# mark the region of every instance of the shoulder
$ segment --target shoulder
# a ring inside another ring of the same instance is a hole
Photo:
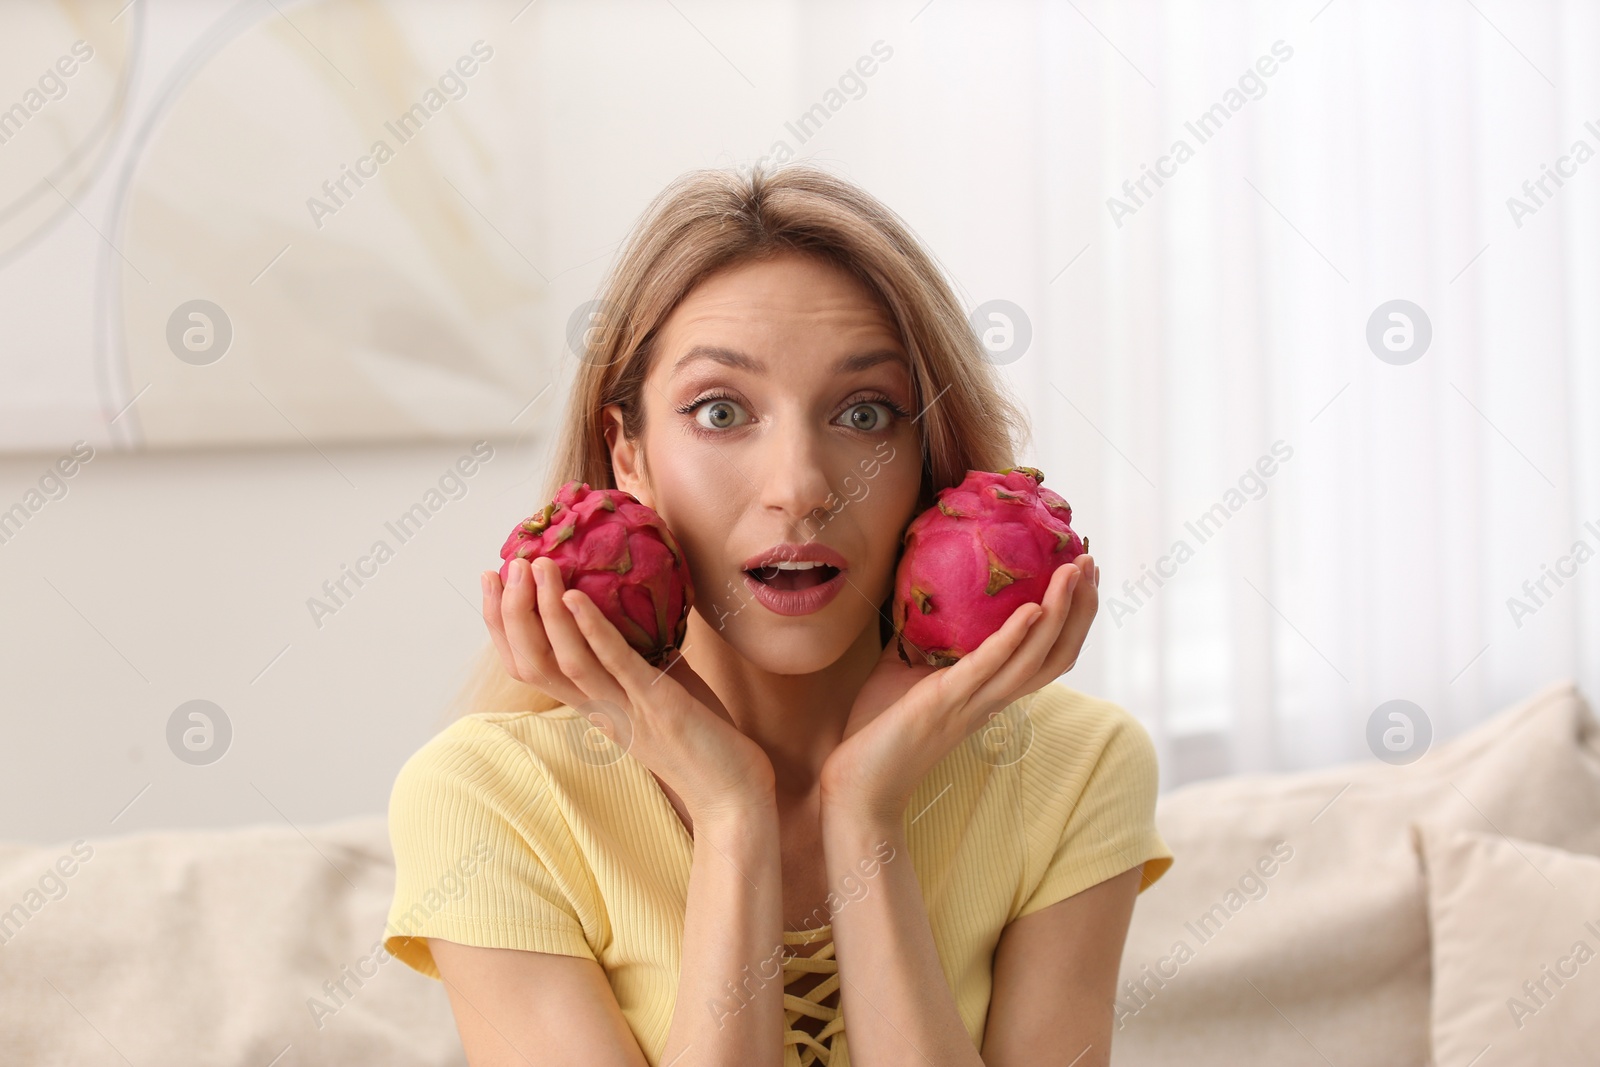
[[[586,722],[566,706],[544,712],[495,712],[464,715],[438,732],[405,760],[392,785],[388,807],[390,834],[398,853],[406,842],[439,841],[480,835],[492,826],[509,844],[514,837],[543,842],[564,840],[569,803],[564,790]]]
[[[448,724],[425,743],[413,757],[426,760],[441,753],[460,750],[486,751],[504,749],[509,745],[520,745],[536,755],[547,739],[564,737],[573,722],[582,723],[579,713],[571,706],[563,705],[546,711],[511,711],[481,712],[463,715]]]
[[[1130,711],[1115,702],[1077,691],[1058,681],[1050,683],[1021,704],[1031,742],[1018,761],[1025,809],[1030,821],[1028,839],[1039,844],[1039,860],[1054,853],[1054,863],[1078,870],[1057,885],[1054,872],[1045,876],[1053,892],[1072,885],[1081,888],[1146,861],[1141,890],[1156,880],[1171,864],[1171,854],[1155,825],[1159,782],[1158,754],[1146,728]],[[1050,894],[1036,896],[1034,906]]]
[[[577,712],[565,706],[545,712],[489,712],[464,715],[450,723],[417,749],[400,768],[391,798],[447,779],[478,785],[507,784],[508,780],[549,781],[558,768]]]
[[[567,714],[553,712],[477,713],[452,721],[409,757],[396,777],[389,801],[388,828],[395,868],[395,886],[385,943],[389,951],[426,975],[439,977],[424,939],[434,937],[467,945],[522,949],[594,957],[588,936],[599,936],[603,903],[587,859],[568,822],[572,807],[560,783]]]
[[[1090,778],[1110,775],[1128,782],[1131,788],[1148,788],[1153,800],[1158,770],[1155,746],[1143,724],[1121,704],[1070,688],[1058,680],[1050,683],[1018,703],[1021,714],[1020,724],[1027,747],[1022,763],[1033,761],[1058,793],[1065,787],[1086,787]]]

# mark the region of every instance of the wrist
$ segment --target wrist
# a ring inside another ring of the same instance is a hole
[[[825,833],[835,834],[846,833],[854,836],[881,837],[903,833],[905,804],[892,799],[837,792],[823,794],[820,799],[821,821]]]
[[[735,797],[724,797],[713,803],[690,809],[689,813],[694,825],[695,837],[703,832],[714,835],[719,839],[736,839],[763,834],[775,834],[779,823],[775,793],[754,791]]]

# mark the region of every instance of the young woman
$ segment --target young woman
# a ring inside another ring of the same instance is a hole
[[[564,591],[553,561],[514,561],[507,582],[484,572],[484,614],[493,640],[463,715],[413,755],[396,780],[389,814],[398,875],[386,945],[397,958],[444,983],[472,1065],[797,1067],[1028,1067],[1109,1063],[1115,979],[1135,897],[1173,862],[1153,822],[1158,773],[1152,742],[1129,712],[1055,681],[1076,662],[1097,607],[1098,568],[1087,554],[1055,571],[1042,605],[1022,605],[997,632],[951,667],[906,666],[893,641],[889,604],[902,534],[911,519],[968,471],[1011,467],[1027,421],[1001,388],[951,288],[903,222],[867,193],[825,172],[796,164],[771,173],[690,172],[661,193],[629,240],[602,292],[541,506],[568,479],[628,491],[661,514],[687,557],[696,595],[682,652],[664,671],[650,667],[580,591]],[[772,561],[817,560],[827,567],[777,572]]]

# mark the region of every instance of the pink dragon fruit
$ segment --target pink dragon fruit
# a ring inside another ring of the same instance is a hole
[[[636,651],[654,666],[661,666],[672,648],[681,648],[694,595],[689,570],[678,543],[658,513],[624,490],[591,488],[588,484],[570,480],[559,489],[553,502],[515,527],[500,550],[502,582],[508,577],[511,559],[548,556],[558,563],[564,588],[582,590]]]
[[[1019,605],[1041,603],[1055,569],[1088,550],[1088,541],[1070,528],[1071,508],[1058,494],[1042,486],[1043,473],[1034,468],[1018,466],[995,473],[969,470],[960,484],[939,491],[936,505],[914,518],[903,535],[904,550],[897,568],[893,601],[893,623],[900,657],[911,666],[907,645],[930,666],[951,666],[1001,627]]]

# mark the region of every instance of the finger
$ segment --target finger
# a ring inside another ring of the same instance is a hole
[[[560,672],[591,699],[599,698],[615,701],[621,694],[615,682],[596,657],[587,638],[579,628],[569,609],[561,598],[564,591],[559,566],[546,556],[534,561],[535,573],[544,580],[535,584],[539,614]]]
[[[533,599],[533,580],[528,574],[528,560],[512,560],[506,571],[506,582],[499,593],[499,628],[506,637],[506,643],[515,665],[514,673],[524,681],[535,681],[549,685],[551,676],[540,665],[554,663]]]
[[[1080,581],[1075,588],[1068,614],[1054,648],[1046,661],[1046,668],[1053,671],[1052,679],[1071,669],[1076,663],[1098,610],[1098,590],[1094,584]]]
[[[545,686],[551,695],[566,698],[565,687],[553,677],[554,659],[550,645],[536,610],[528,561],[514,558],[508,568],[507,582],[498,596],[499,622],[515,664],[514,676],[527,683]]]
[[[520,673],[506,635],[501,615],[502,587],[497,574],[485,570],[480,576],[482,595],[482,614],[493,643],[507,672],[515,676]]]
[[[635,696],[635,690],[642,685],[647,686],[654,672],[584,592],[570,589],[561,595],[561,601],[571,615],[604,677],[597,680],[599,689],[590,692],[593,698],[607,700],[619,706],[639,706],[643,699]],[[647,675],[641,682],[640,673]]]
[[[1011,696],[1038,675],[1058,643],[1063,624],[1069,616],[1075,587],[1083,583],[1083,574],[1070,563],[1059,566],[1053,574],[1042,602],[1043,614],[1030,629],[1015,652],[971,697],[971,702],[982,705],[1002,706],[1010,702]]]
[[[1059,565],[1052,574],[1041,602],[1044,613],[1036,624],[1030,628],[1025,639],[1009,663],[1025,660],[1030,662],[1036,670],[1057,643],[1063,625],[1068,617],[1073,599],[1075,586],[1084,580],[1083,570],[1075,561]]]
[[[1026,636],[1030,623],[1044,614],[1039,604],[1029,603],[1017,607],[999,630],[989,636],[973,651],[963,656],[956,664],[935,673],[938,698],[952,706],[962,706],[1011,658]]]

